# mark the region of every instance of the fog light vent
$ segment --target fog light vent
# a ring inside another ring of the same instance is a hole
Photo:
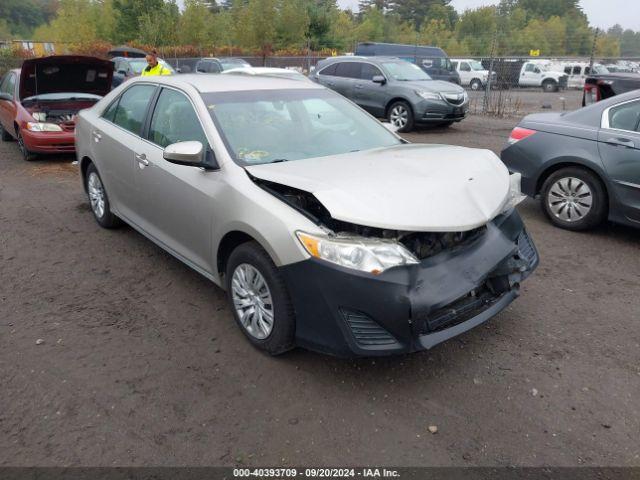
[[[533,245],[527,233],[523,231],[518,238],[518,245],[519,255],[531,265],[537,258],[537,254]]]
[[[397,343],[396,339],[388,332],[369,317],[363,313],[345,310],[342,310],[342,314],[358,346],[365,348],[374,346],[391,345]]]

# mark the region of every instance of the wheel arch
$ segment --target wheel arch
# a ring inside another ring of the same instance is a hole
[[[552,174],[561,169],[570,167],[579,168],[587,171],[594,175],[596,179],[600,181],[610,205],[612,201],[610,190],[606,182],[602,173],[593,167],[588,166],[583,163],[567,159],[565,160],[561,160],[547,167],[538,177],[535,190],[536,195],[540,194],[544,183]]]
[[[83,156],[80,161],[79,166],[81,174],[82,181],[83,187],[86,193],[86,173],[88,168],[90,164],[94,163],[91,159],[91,158],[87,156]]]
[[[415,114],[413,107],[410,101],[403,97],[394,97],[386,103],[384,115],[386,119],[387,115],[388,117],[389,110],[392,105],[397,102],[401,101],[407,104],[411,110],[411,112]]]

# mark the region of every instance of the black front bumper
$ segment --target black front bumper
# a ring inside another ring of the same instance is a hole
[[[314,350],[341,356],[368,356],[404,353],[427,349],[483,323],[506,307],[518,295],[519,285],[538,265],[538,254],[517,212],[513,211],[490,222],[484,234],[470,244],[450,252],[443,252],[424,260],[418,265],[392,268],[377,276],[344,268],[320,260],[312,259],[281,267],[290,292],[297,318],[296,335],[298,345]]]

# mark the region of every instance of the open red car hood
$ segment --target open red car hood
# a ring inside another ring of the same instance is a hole
[[[86,93],[104,96],[111,90],[111,85],[114,65],[112,61],[87,56],[68,55],[64,56],[52,56],[25,60],[22,66],[20,77],[19,94],[20,100],[31,96],[49,93],[62,93],[69,92]]]

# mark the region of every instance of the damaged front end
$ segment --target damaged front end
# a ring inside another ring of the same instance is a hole
[[[401,262],[393,268],[353,269],[337,262],[333,264],[318,256],[281,267],[290,291],[297,317],[296,335],[300,344],[309,348],[342,356],[395,354],[427,349],[482,323],[498,313],[518,296],[520,283],[538,266],[538,254],[517,212],[511,209],[499,215],[485,225],[462,232],[411,232],[362,226],[334,219],[313,194],[290,187],[254,178],[254,182],[296,209],[325,230],[330,239],[364,238],[376,242],[402,245],[410,255],[410,261]]]
[[[80,110],[92,107],[100,98],[96,96],[92,99],[74,100],[73,98],[65,99],[59,93],[54,100],[48,100],[35,97],[23,100],[22,104],[34,120],[27,125],[28,130],[34,131],[63,132],[61,131],[74,132],[77,115]]]

